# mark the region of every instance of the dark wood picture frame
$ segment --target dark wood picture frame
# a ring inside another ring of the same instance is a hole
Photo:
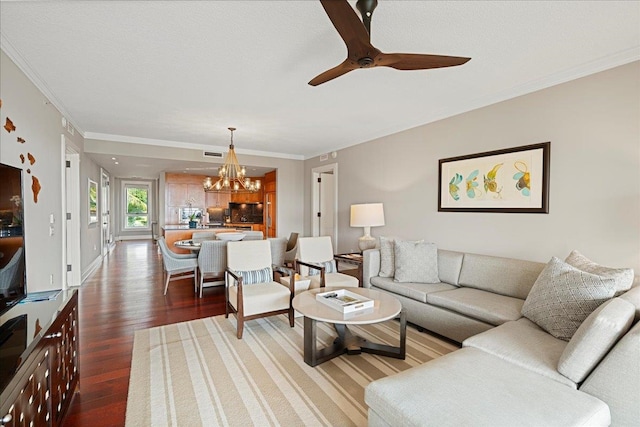
[[[483,212],[506,213],[549,213],[550,142],[540,143],[443,159],[439,159],[438,212]]]

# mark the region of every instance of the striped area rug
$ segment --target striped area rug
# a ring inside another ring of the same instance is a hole
[[[137,331],[135,335],[126,417],[126,426],[305,426],[364,426],[367,422],[367,407],[364,401],[364,387],[372,381],[413,367],[456,349],[454,345],[417,331],[411,327],[407,327],[407,358],[402,360],[366,354],[342,356],[312,368],[303,362],[303,318],[296,319],[296,326],[290,329],[286,315],[246,322],[242,341],[235,337],[235,319],[219,316]],[[375,325],[349,326],[353,332],[374,342],[398,345],[398,321],[390,321]],[[326,346],[335,336],[330,325],[318,323],[318,339]]]

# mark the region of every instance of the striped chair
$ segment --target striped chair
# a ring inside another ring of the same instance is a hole
[[[216,238],[216,232],[214,231],[194,231],[192,235],[192,239],[191,240],[196,243],[200,243],[206,240],[215,240]]]
[[[224,285],[224,276],[227,264],[227,241],[221,240],[207,240],[201,242],[201,248],[198,255],[199,285],[199,297],[202,298],[203,290],[205,283],[204,279],[212,278],[219,279],[212,282],[206,282],[211,286]]]
[[[177,280],[194,277],[194,286],[197,290],[197,274],[198,262],[196,257],[192,254],[177,254],[170,250],[167,245],[164,237],[159,237],[158,242],[162,254],[163,264],[163,268],[166,279],[165,283],[164,294],[166,295],[169,283],[172,280]]]
[[[290,326],[294,327],[294,314],[291,304],[294,295],[291,287],[288,288],[273,280],[273,273],[271,249],[271,243],[266,240],[227,242],[227,268],[225,276],[225,297],[226,301],[225,318],[232,312],[237,318],[237,339],[242,338],[245,321],[279,314],[288,314]]]

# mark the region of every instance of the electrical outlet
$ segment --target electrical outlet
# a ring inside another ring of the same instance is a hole
[[[49,227],[49,236],[53,236],[54,234],[54,227],[55,226],[51,225]]]
[[[50,274],[49,281],[51,286],[52,285],[54,284],[54,278],[53,274]]]

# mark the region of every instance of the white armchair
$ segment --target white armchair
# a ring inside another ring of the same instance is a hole
[[[359,287],[359,280],[355,277],[338,272],[336,262],[334,258],[333,248],[330,236],[321,236],[319,237],[302,237],[298,239],[298,256],[295,262],[295,270],[301,274],[306,276],[310,276],[311,281],[310,288],[327,287],[334,288]]]
[[[294,314],[291,304],[293,297],[292,287],[288,288],[274,281],[273,276],[270,242],[266,240],[228,242],[227,247],[227,268],[225,276],[225,296],[226,300],[225,317],[228,317],[230,311],[237,317],[237,339],[242,338],[245,321],[279,314],[288,314],[290,327],[294,327]]]

